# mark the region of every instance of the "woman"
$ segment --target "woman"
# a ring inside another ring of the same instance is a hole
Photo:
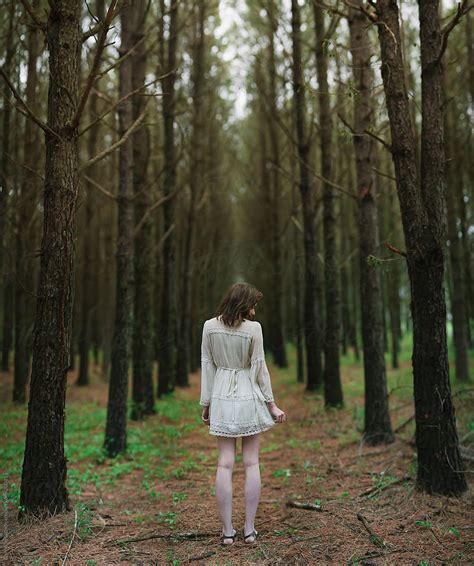
[[[201,386],[200,405],[204,407],[201,418],[209,427],[209,433],[216,436],[219,454],[215,485],[216,498],[223,527],[221,541],[223,545],[234,544],[236,532],[232,524],[232,474],[235,458],[236,438],[242,437],[242,451],[245,470],[245,523],[243,531],[244,543],[254,543],[258,534],[253,524],[259,500],[261,487],[259,456],[260,433],[286,420],[286,414],[275,405],[269,373],[265,361],[261,323],[253,320],[257,303],[263,298],[263,294],[250,284],[236,283],[230,287],[223,299],[215,317],[205,321],[203,328],[201,354]]]

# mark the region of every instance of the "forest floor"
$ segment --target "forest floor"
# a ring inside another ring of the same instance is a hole
[[[393,429],[401,427],[393,444],[371,448],[360,443],[363,420],[363,381],[361,365],[349,356],[343,360],[342,368],[346,405],[343,410],[326,411],[319,393],[306,393],[294,376],[294,351],[290,351],[290,369],[280,370],[268,362],[277,404],[286,411],[288,420],[263,433],[261,445],[262,493],[255,524],[260,536],[254,545],[244,545],[241,533],[244,520],[244,473],[239,440],[234,471],[233,519],[238,535],[235,545],[221,548],[219,538],[221,528],[215,500],[214,482],[217,457],[216,440],[201,419],[199,372],[190,376],[191,388],[181,389],[156,404],[158,413],[141,423],[129,422],[127,453],[109,461],[102,453],[108,386],[98,374],[92,375],[90,387],[76,388],[74,372],[69,373],[65,438],[71,511],[26,525],[16,522],[27,411],[9,403],[12,376],[3,374],[0,386],[1,435],[0,466],[3,476],[3,508],[0,520],[0,564],[184,564],[190,562],[218,565],[256,564],[415,565],[474,563],[473,467],[468,471],[469,491],[457,499],[418,493],[414,487],[416,468],[413,439],[414,428],[410,360],[405,358],[399,370],[389,370],[390,403]],[[460,438],[471,437],[474,428],[473,389],[455,384],[454,391]],[[315,510],[290,507],[289,502],[313,503]]]

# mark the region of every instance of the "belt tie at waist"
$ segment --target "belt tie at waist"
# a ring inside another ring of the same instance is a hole
[[[235,422],[235,394],[237,390],[237,372],[243,370],[250,370],[251,366],[244,367],[238,368],[233,368],[221,366],[218,366],[217,369],[223,369],[232,371],[230,378],[228,392],[226,393],[226,397],[232,395],[233,406],[232,407],[232,421]],[[249,378],[251,383],[252,393],[254,401],[255,415],[256,420],[258,420],[258,410],[257,406],[256,397],[260,398],[264,400],[263,396],[260,390],[255,387],[252,378],[252,373],[253,372],[249,371]]]
[[[232,371],[230,379],[228,391],[226,395],[227,397],[232,395],[232,421],[235,422],[235,394],[237,390],[237,372],[244,369],[250,369],[248,368],[232,368],[220,366],[216,369],[224,369]]]

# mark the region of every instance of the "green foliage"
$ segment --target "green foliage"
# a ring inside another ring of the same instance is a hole
[[[77,514],[77,522],[76,535],[82,540],[86,540],[92,533],[92,522],[94,513],[88,505],[83,502],[79,502],[75,507]]]

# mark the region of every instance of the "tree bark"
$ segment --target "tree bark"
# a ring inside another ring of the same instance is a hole
[[[15,291],[15,340],[13,402],[25,403],[29,372],[32,330],[33,322],[31,315],[33,311],[33,298],[29,292],[34,288],[33,270],[28,258],[33,249],[34,235],[32,221],[36,204],[36,196],[40,191],[38,177],[27,170],[37,168],[41,157],[38,131],[38,127],[28,118],[25,122],[24,141],[24,159],[25,171],[21,188],[18,210],[18,227],[16,237],[16,275],[17,279]],[[28,56],[27,79],[25,93],[25,102],[34,113],[38,114],[39,98],[36,92],[38,81],[37,64],[40,51],[40,37],[41,31],[35,27],[29,27],[27,36]],[[32,5],[34,10],[39,10],[40,0],[35,0]]]
[[[391,130],[392,150],[406,244],[406,256],[410,281],[414,345],[412,359],[413,364],[417,452],[418,456],[417,488],[429,493],[458,494],[467,489],[455,423],[455,413],[451,396],[447,353],[445,296],[443,283],[444,265],[445,218],[444,209],[444,159],[441,88],[442,68],[437,56],[440,52],[441,38],[437,1],[420,0],[419,7],[422,89],[421,180],[417,175],[413,130],[410,118],[404,75],[398,17],[398,6],[396,0],[380,0],[377,4],[377,27],[381,49],[382,75]]]
[[[196,207],[201,195],[204,161],[202,142],[204,123],[204,109],[203,90],[205,82],[205,42],[205,25],[207,14],[205,0],[197,0],[193,8],[194,14],[193,60],[192,79],[193,83],[192,94],[193,106],[189,181],[190,191],[190,200],[187,212],[181,283],[182,287],[179,322],[179,354],[177,358],[177,385],[188,388],[189,384],[191,330],[191,305],[193,274],[193,249],[195,234]]]
[[[132,420],[141,420],[145,415],[154,413],[153,368],[153,276],[155,270],[153,248],[153,217],[148,215],[134,240],[135,279],[133,349],[133,373],[132,398],[133,402],[131,416]],[[135,198],[135,226],[139,223],[152,205],[152,196],[150,189],[144,190],[146,184],[150,143],[147,125],[142,125],[133,135],[133,186]],[[132,67],[132,89],[136,90],[145,84],[147,58],[144,41],[136,49],[131,57]],[[134,6],[134,15],[132,44],[137,44],[144,35],[147,0],[138,0]],[[145,99],[141,96],[135,96],[133,100],[133,121],[144,111]]]
[[[48,103],[48,126],[55,134],[47,132],[44,195],[44,228],[41,249],[41,262],[34,335],[33,358],[26,439],[21,486],[19,521],[29,514],[40,516],[70,510],[68,493],[65,485],[67,472],[64,450],[64,429],[66,382],[69,362],[74,273],[75,208],[78,191],[78,163],[77,130],[70,126],[75,114],[77,104],[78,76],[81,40],[79,0],[55,0],[51,5],[46,29],[50,69]]]
[[[339,347],[341,332],[340,275],[338,267],[339,254],[337,249],[336,234],[335,201],[334,190],[331,184],[333,174],[332,153],[332,126],[328,79],[328,63],[325,45],[326,37],[324,18],[325,9],[313,2],[313,8],[316,44],[315,49],[318,89],[321,163],[321,173],[324,178],[323,183],[323,228],[324,250],[324,283],[326,312],[325,319],[324,348],[324,397],[326,406],[334,407],[343,406],[343,395],[340,376]]]
[[[114,331],[112,343],[111,364],[107,417],[104,446],[108,456],[113,457],[127,449],[127,418],[128,374],[131,352],[134,276],[133,265],[133,232],[134,228],[133,215],[133,152],[132,139],[129,139],[119,147],[119,183],[117,200],[118,204],[118,227],[116,257],[116,294]],[[135,6],[128,2],[121,7],[121,34],[120,57],[126,54],[132,46],[132,25]],[[132,61],[129,56],[119,67],[119,98],[123,98],[132,91]],[[133,121],[132,99],[129,98],[118,106],[119,130],[120,138],[129,129]]]
[[[379,246],[376,185],[373,172],[374,162],[374,142],[364,131],[374,126],[374,111],[373,104],[370,38],[367,34],[365,17],[361,11],[351,7],[351,16],[349,21],[353,76],[357,94],[354,98],[354,133],[353,137],[356,162],[358,207],[360,287],[365,394],[365,407],[364,442],[373,445],[394,442],[389,412],[384,347],[382,289],[378,270],[370,261],[370,257],[377,254]]]
[[[14,300],[15,296],[15,286],[13,273],[15,260],[11,257],[5,261],[5,250],[8,245],[7,243],[12,233],[12,220],[13,215],[9,210],[8,195],[10,188],[10,164],[11,114],[10,91],[6,83],[3,94],[4,102],[2,128],[2,149],[0,183],[0,273],[1,285],[0,290],[3,301],[2,340],[2,372],[8,372],[10,368],[9,360],[13,341],[14,316],[15,312]],[[16,3],[11,1],[8,16],[8,25],[6,37],[6,48],[4,70],[7,76],[11,76],[12,64],[15,51],[15,44],[13,38]]]
[[[163,245],[163,278],[160,317],[160,330],[158,340],[159,376],[157,396],[160,397],[164,394],[173,391],[175,385],[177,322],[176,290],[175,283],[176,246],[174,233],[172,231],[166,238]],[[165,160],[163,192],[165,197],[170,195],[176,188],[176,154],[174,129],[176,100],[175,86],[176,76],[178,25],[178,0],[171,0],[169,10],[169,28],[166,61],[163,54],[159,73],[166,75],[162,80],[162,91],[167,95],[163,97],[162,110],[164,125],[164,156]],[[167,234],[172,228],[175,221],[175,206],[172,198],[163,203],[163,233]],[[161,0],[161,7],[163,21],[166,7],[165,0]]]
[[[316,207],[314,186],[310,180],[309,161],[310,145],[306,130],[306,109],[304,83],[302,74],[300,9],[297,0],[292,0],[292,35],[293,57],[292,65],[293,83],[293,91],[295,111],[295,121],[297,137],[297,150],[299,162],[299,187],[302,199],[305,261],[304,288],[304,328],[306,352],[307,376],[306,389],[310,391],[319,388],[322,384],[322,364],[321,357],[322,349],[320,315],[320,306],[317,299],[317,268],[316,233],[314,220]]]

